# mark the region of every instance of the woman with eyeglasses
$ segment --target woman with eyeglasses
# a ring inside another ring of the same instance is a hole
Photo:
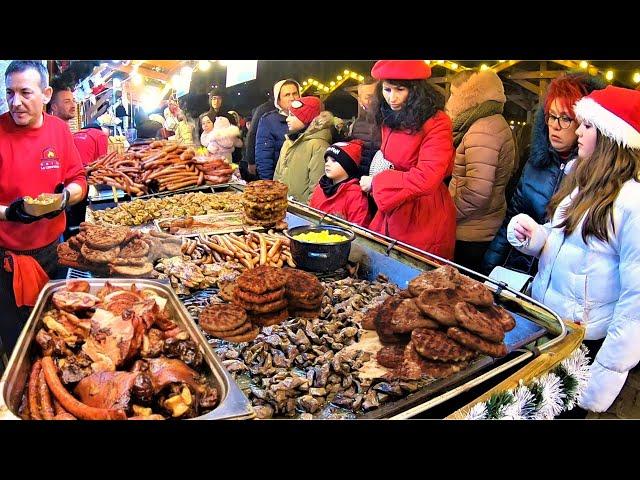
[[[370,168],[370,175],[361,177],[360,186],[364,192],[370,192],[378,208],[369,228],[373,230],[444,258],[452,259],[455,245],[456,225],[455,207],[444,181],[452,172],[454,153],[451,121],[444,111],[444,97],[425,80],[432,74],[429,66],[422,60],[383,60],[376,63],[371,72],[372,76],[380,81],[376,89],[375,121],[382,133],[380,150],[375,155]],[[387,166],[380,169],[375,168],[378,162]]]
[[[512,198],[508,202],[507,212],[501,227],[487,249],[482,265],[482,272],[488,274],[498,265],[534,276],[537,271],[537,259],[519,252],[509,244],[506,234],[509,221],[520,212],[526,214],[539,223],[544,223],[546,219],[546,209],[550,199],[558,189],[562,180],[569,171],[578,151],[578,138],[575,132],[579,125],[576,120],[573,105],[581,98],[594,90],[604,88],[604,84],[599,78],[583,74],[566,74],[550,82],[543,105],[536,114],[532,131],[531,152]]]

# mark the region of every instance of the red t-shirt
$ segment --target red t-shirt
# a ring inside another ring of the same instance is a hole
[[[14,200],[27,195],[36,197],[41,193],[53,193],[57,184],[62,183],[66,186],[73,182],[82,186],[84,195],[86,195],[87,186],[85,174],[78,151],[74,144],[72,135],[67,124],[59,118],[44,113],[43,125],[39,128],[30,128],[18,127],[8,112],[0,115],[0,205],[9,206]],[[0,221],[0,248],[12,250],[30,250],[43,247],[51,243],[63,233],[66,222],[64,212],[53,219],[43,219],[29,224],[7,221]]]
[[[73,135],[74,142],[80,155],[83,165],[87,165],[101,156],[106,154],[108,149],[108,136],[101,130],[93,128],[80,130]]]

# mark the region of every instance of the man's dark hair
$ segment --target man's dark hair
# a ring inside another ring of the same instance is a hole
[[[411,133],[417,133],[422,128],[423,124],[440,110],[444,110],[444,97],[429,83],[425,80],[384,80],[391,85],[406,87],[409,92],[405,106],[399,111],[393,111],[385,100],[382,91],[384,82],[380,81],[376,89],[375,121],[377,125],[384,125],[394,130],[407,130]]]
[[[5,81],[12,73],[20,73],[30,69],[36,70],[40,76],[40,87],[42,91],[49,85],[49,76],[46,68],[41,61],[33,60],[13,60],[5,70]]]
[[[70,86],[59,79],[53,78],[51,81],[51,85],[53,92],[51,98],[49,102],[46,106],[47,113],[51,113],[52,105],[56,100],[58,94],[62,91],[73,91]]]

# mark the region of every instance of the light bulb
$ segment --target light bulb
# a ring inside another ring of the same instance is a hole
[[[211,63],[207,60],[201,60],[198,62],[198,66],[199,70],[203,71],[207,71],[210,67]]]
[[[480,68],[481,71],[487,70],[489,68],[486,64],[482,64]]]
[[[338,79],[339,81],[343,79],[344,78],[340,75],[338,75],[337,77],[337,81]]]
[[[614,76],[614,72],[612,70],[608,70],[606,73],[605,78],[609,81],[611,81],[612,80]]]
[[[454,62],[455,63],[451,63],[451,69],[456,70],[457,70],[459,65],[458,64]]]
[[[633,76],[633,81],[636,83],[640,83],[640,72],[635,72]]]
[[[579,65],[581,69],[586,69],[588,66],[589,65],[588,62],[587,62],[583,60],[583,61],[580,62]]]

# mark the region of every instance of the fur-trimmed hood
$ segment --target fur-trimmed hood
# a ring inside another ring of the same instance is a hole
[[[452,120],[465,111],[490,100],[496,101],[503,104],[507,102],[502,81],[496,73],[491,70],[483,70],[475,73],[471,76],[463,83],[457,87],[451,85],[451,95],[445,107],[446,112]]]
[[[549,138],[548,127],[545,122],[544,117],[544,100],[536,111],[532,128],[531,147],[529,161],[534,167],[543,168],[550,164],[554,156],[557,157],[557,154],[551,145]],[[603,89],[605,85],[601,78],[581,73],[567,74],[570,76],[578,76],[582,78],[585,84],[588,93],[596,90]],[[577,144],[571,155],[573,157],[577,152]]]

